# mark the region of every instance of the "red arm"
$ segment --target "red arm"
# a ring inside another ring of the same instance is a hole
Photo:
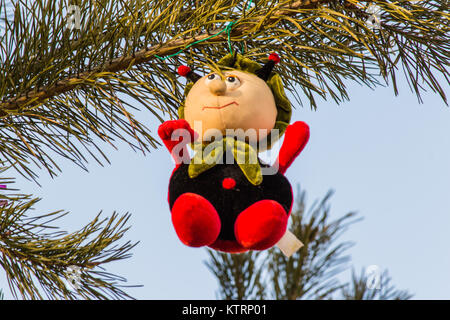
[[[172,120],[166,121],[159,126],[158,130],[158,134],[169,151],[174,159],[177,165],[190,160],[189,154],[187,148],[187,144],[193,142],[197,136],[186,120],[182,119],[178,120]]]
[[[300,153],[303,150],[309,139],[309,127],[306,123],[301,121],[298,121],[288,126],[285,132],[285,137],[282,145],[280,149],[279,155],[275,164],[278,164],[278,171],[283,174],[285,173],[295,159]]]

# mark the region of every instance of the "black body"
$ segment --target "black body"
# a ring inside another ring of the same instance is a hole
[[[171,210],[178,196],[188,192],[200,195],[210,201],[217,211],[221,220],[221,230],[218,239],[235,241],[234,228],[234,224],[237,217],[240,213],[251,205],[261,200],[267,199],[276,201],[282,205],[288,215],[290,213],[293,197],[291,185],[284,175],[277,173],[273,175],[264,175],[262,183],[256,186],[250,183],[241,170],[237,163],[232,164],[218,164],[202,173],[195,178],[189,178],[188,171],[189,164],[181,164],[179,168],[172,174],[169,185],[169,203]],[[233,189],[225,189],[222,185],[222,181],[226,178],[231,178],[235,180],[236,184]],[[261,164],[261,167],[267,167],[267,165]]]

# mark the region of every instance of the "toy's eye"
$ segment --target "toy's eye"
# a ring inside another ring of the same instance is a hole
[[[212,81],[215,80],[221,80],[221,76],[218,74],[216,73],[212,73],[208,75],[205,80],[205,83],[208,84]]]
[[[233,75],[228,75],[226,78],[226,84],[228,89],[234,89],[240,86],[240,81],[238,77]]]

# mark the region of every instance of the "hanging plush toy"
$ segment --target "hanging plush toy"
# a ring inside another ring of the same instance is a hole
[[[177,163],[170,180],[168,198],[175,230],[179,238],[185,245],[193,247],[207,246],[224,252],[237,253],[249,250],[263,250],[278,244],[287,256],[300,247],[298,240],[286,231],[293,200],[292,188],[284,173],[305,146],[309,138],[309,127],[303,122],[296,122],[290,126],[291,105],[285,94],[280,76],[271,70],[281,59],[273,52],[264,66],[239,54],[228,54],[217,63],[219,69],[203,77],[196,74],[188,67],[180,66],[177,72],[193,82],[187,84],[185,92],[186,98],[179,110],[179,120],[165,121],[159,128],[158,133]],[[276,162],[272,166],[262,163],[256,153],[270,147],[276,131],[285,137]],[[249,138],[229,135],[229,132],[256,132],[256,143],[251,143]],[[190,160],[187,144],[194,146],[194,156]],[[194,132],[193,128],[200,127],[202,132]]]

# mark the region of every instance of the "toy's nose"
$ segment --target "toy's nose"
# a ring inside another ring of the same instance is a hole
[[[211,93],[218,96],[223,95],[225,94],[226,90],[226,85],[224,81],[220,80],[214,80],[209,83],[209,88]]]

